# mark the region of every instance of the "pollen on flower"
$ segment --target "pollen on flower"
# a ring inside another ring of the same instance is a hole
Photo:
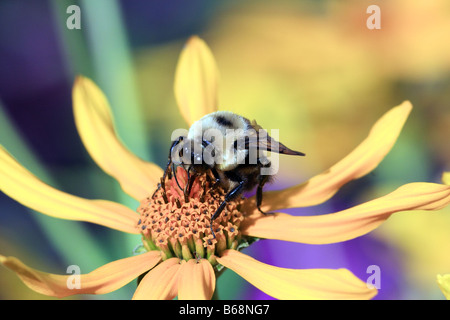
[[[214,255],[219,255],[223,250],[236,248],[241,240],[239,226],[245,216],[239,211],[242,199],[228,202],[222,213],[211,223],[211,218],[217,209],[225,199],[225,192],[222,188],[217,186],[213,187],[215,181],[207,174],[197,176],[189,183],[186,171],[178,167],[177,176],[162,182],[163,187],[159,188],[155,193],[142,200],[137,211],[140,215],[136,227],[142,235],[144,245],[147,250],[160,250],[164,260],[175,256],[184,260],[206,258],[215,265]],[[186,188],[181,191],[180,186]],[[210,230],[214,230],[214,236]]]

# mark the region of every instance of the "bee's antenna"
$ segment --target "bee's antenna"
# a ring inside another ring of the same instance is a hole
[[[195,174],[191,176],[188,181],[189,186],[188,187],[188,194],[190,194],[192,187],[193,184],[197,176],[197,174]]]
[[[185,138],[182,136],[178,137],[175,141],[174,140],[171,146],[168,158],[168,161],[162,178],[161,179],[161,183],[158,183],[157,188],[153,194],[152,196],[152,200],[156,194],[160,189],[162,187],[165,195],[165,183],[166,177],[170,180],[172,176],[171,167],[173,172],[174,170],[174,164],[172,160],[172,157],[173,149]],[[174,174],[176,178],[176,176],[175,172],[172,173]]]
[[[183,189],[180,185],[178,181],[176,172],[175,171],[175,166],[173,162],[172,163],[172,167],[173,175],[175,178],[175,180],[177,184],[181,191],[183,191]]]
[[[165,183],[164,178],[161,178],[161,182],[160,186],[161,185],[163,190],[162,192],[162,196],[166,204],[167,203],[169,202],[167,196],[165,187]]]
[[[189,169],[187,171],[187,181],[183,191],[185,200],[185,202],[189,202],[189,194],[190,188],[189,188],[191,176],[190,175],[190,171],[191,167],[189,167]]]
[[[190,171],[191,167],[189,167],[189,169],[187,171],[187,179],[189,182],[190,178]]]

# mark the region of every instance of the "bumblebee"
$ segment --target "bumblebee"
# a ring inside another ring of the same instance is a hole
[[[217,111],[203,117],[192,125],[186,135],[182,135],[175,139],[171,146],[167,166],[159,187],[164,186],[165,177],[173,174],[176,179],[175,166],[183,166],[188,174],[188,183],[183,189],[177,181],[178,186],[187,194],[189,194],[189,181],[193,181],[194,176],[211,172],[215,180],[214,186],[220,186],[227,192],[224,199],[211,218],[211,230],[214,237],[216,237],[212,229],[212,223],[221,213],[228,202],[234,200],[244,192],[252,190],[256,187],[256,202],[258,210],[265,214],[261,209],[264,185],[271,180],[274,174],[271,162],[265,152],[275,152],[281,154],[300,156],[305,156],[302,152],[292,150],[269,136],[265,130],[255,122],[228,111]]]

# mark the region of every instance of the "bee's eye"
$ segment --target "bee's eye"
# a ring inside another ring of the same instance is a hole
[[[250,141],[249,137],[245,136],[244,139],[240,138],[234,141],[234,142],[233,146],[236,151],[245,150],[243,149],[248,149],[250,145]]]
[[[202,146],[205,147],[206,147],[212,143],[207,140],[203,139],[202,142]]]
[[[199,153],[191,152],[191,164],[203,164],[203,158],[202,153]]]
[[[209,141],[204,139],[203,138],[202,145],[204,149],[208,147],[208,146],[212,146],[208,149],[212,149],[210,151],[211,156],[214,157],[215,157],[215,149],[214,145]]]

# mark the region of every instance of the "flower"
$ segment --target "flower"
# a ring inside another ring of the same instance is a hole
[[[444,275],[437,275],[437,283],[444,295],[447,300],[450,300],[450,274],[446,274]]]
[[[439,287],[447,300],[450,300],[450,274],[446,274],[444,275],[437,275],[437,282]],[[450,172],[445,172],[442,176],[442,180],[446,185],[450,185]]]
[[[387,195],[342,211],[318,216],[293,216],[282,213],[263,215],[257,210],[254,197],[229,202],[223,213],[213,222],[215,237],[210,233],[211,215],[224,199],[224,191],[220,188],[211,188],[211,181],[206,174],[199,177],[181,192],[178,184],[188,186],[186,173],[182,170],[171,173],[167,180],[163,178],[163,170],[156,165],[137,158],[118,140],[107,99],[92,81],[81,76],[76,79],[73,90],[73,105],[76,124],[82,140],[91,156],[102,169],[117,180],[125,192],[140,202],[138,213],[120,204],[109,201],[83,199],[55,189],[43,183],[18,163],[4,148],[0,147],[0,187],[3,192],[20,203],[35,210],[57,218],[91,222],[128,233],[141,235],[147,252],[108,263],[89,273],[80,275],[80,289],[69,288],[70,276],[45,273],[28,267],[15,257],[0,256],[0,263],[15,272],[28,287],[43,294],[60,297],[76,294],[102,294],[116,290],[137,277],[141,278],[133,299],[210,299],[214,293],[216,277],[223,267],[229,268],[266,293],[278,299],[370,299],[377,293],[376,289],[368,286],[346,269],[290,269],[267,265],[239,251],[257,238],[263,238],[317,244],[345,241],[370,232],[396,212],[415,210],[437,210],[450,203],[450,186],[432,183],[413,183],[405,185]],[[386,113],[374,126],[366,139],[347,156],[328,170],[299,185],[282,190],[264,193],[263,210],[272,212],[281,209],[316,205],[332,197],[345,183],[363,176],[375,168],[393,146],[412,107],[409,102],[405,102]],[[195,36],[190,38],[180,56],[175,78],[175,96],[181,112],[188,124],[217,109],[217,70],[212,53],[201,39]]]
[[[407,292],[409,298],[416,299],[425,299],[429,298],[434,299],[439,293],[435,282],[429,280],[434,278],[439,273],[450,270],[450,260],[448,255],[442,252],[450,252],[450,233],[448,232],[450,224],[450,207],[448,206],[440,211],[438,214],[428,214],[425,212],[416,211],[414,215],[396,215],[391,217],[390,221],[379,228],[373,234],[374,237],[387,242],[397,253],[402,259],[404,266],[402,272],[407,281],[413,283],[415,289],[408,288],[404,288]],[[441,179],[443,183],[449,185],[450,181],[446,180],[449,176],[448,172],[443,173]]]

